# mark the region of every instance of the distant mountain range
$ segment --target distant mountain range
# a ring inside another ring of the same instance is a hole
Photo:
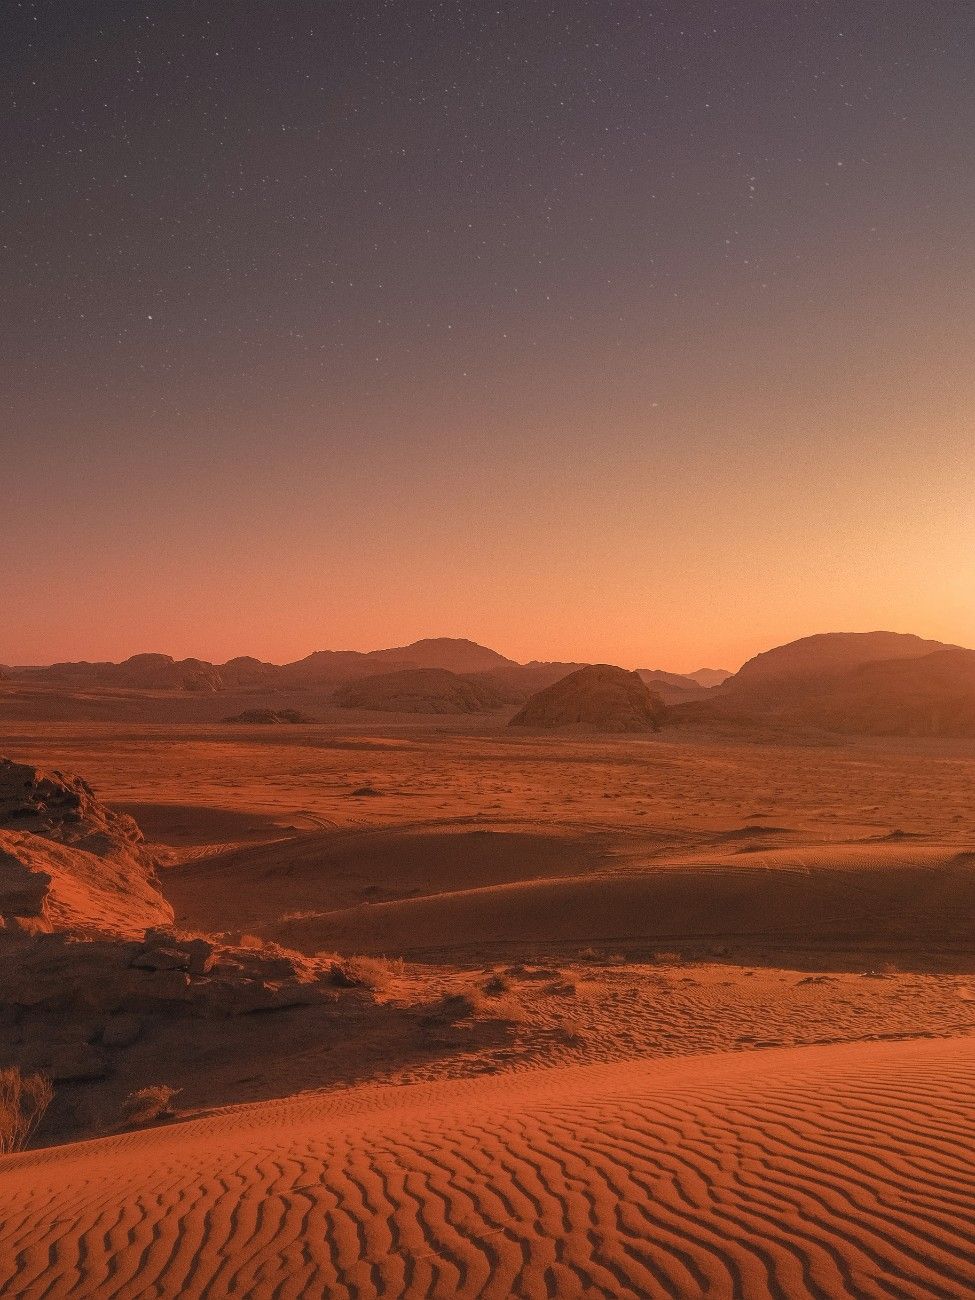
[[[308,711],[335,706],[403,713],[465,713],[514,708],[588,665],[572,662],[517,662],[467,639],[435,638],[370,652],[320,650],[290,664],[276,665],[241,656],[219,665],[193,658],[178,660],[163,654],[138,654],[118,664],[78,662],[0,670],[10,689],[4,697],[21,718],[60,716],[51,695],[84,700],[84,716],[97,716],[107,689],[133,693],[158,712],[182,698],[182,717],[195,694],[207,717],[219,716],[221,695],[233,696],[235,713],[258,708]],[[643,668],[635,674],[667,708],[659,721],[666,727],[697,724],[737,729],[768,727],[882,735],[975,735],[975,651],[902,633],[822,633],[755,655],[735,675],[707,668],[688,675]]]
[[[497,697],[499,705],[518,703],[585,665],[577,662],[532,662],[521,664],[470,640],[455,638],[426,638],[405,646],[367,652],[320,650],[292,663],[277,665],[242,655],[219,665],[192,657],[180,660],[158,653],[137,654],[119,663],[82,661],[57,663],[47,666],[0,669],[7,680],[62,685],[68,688],[103,687],[143,690],[204,692],[257,689],[303,689],[330,690],[381,674],[434,670],[482,678],[483,698]],[[696,698],[704,689],[696,676],[652,672],[646,679],[664,688],[662,694],[668,699]],[[700,675],[722,679],[730,674],[704,669]]]
[[[975,735],[975,651],[907,634],[874,632],[870,633],[830,633],[808,637],[759,654],[702,699],[676,704],[671,711],[671,722],[721,721],[743,723],[775,723],[788,727],[816,728],[836,732],[885,735]]]

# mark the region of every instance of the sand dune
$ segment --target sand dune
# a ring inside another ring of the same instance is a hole
[[[742,1297],[970,1297],[975,1289],[975,1157],[975,1038],[940,1042],[852,1045],[563,1070],[405,1089],[361,1089],[225,1111],[181,1126],[7,1158],[0,1165],[0,1291],[30,1300],[72,1294],[133,1299],[144,1296],[408,1297]]]
[[[585,839],[567,829],[528,830],[515,826],[477,827],[464,823],[451,826],[421,824],[394,829],[338,830],[297,837],[269,845],[238,848],[168,872],[167,891],[185,923],[223,929],[233,926],[262,931],[299,907],[306,910],[346,908],[382,900],[438,895],[447,891],[521,881],[527,872],[534,878],[587,873],[603,861],[610,837],[593,834]]]
[[[967,952],[975,919],[975,857],[953,846],[892,839],[778,847],[789,831],[747,827],[711,836],[618,833],[565,823],[556,832],[507,826],[473,829],[470,825],[322,832],[265,846],[243,848],[180,866],[167,873],[167,891],[182,924],[215,930],[246,929],[310,953],[324,949],[400,956],[538,945],[634,942],[670,946],[676,943],[729,944],[791,952],[848,949],[892,958],[914,953]]]
[[[863,954],[901,955],[919,950],[969,953],[975,912],[975,867],[971,862],[939,871],[915,864],[855,872],[821,867],[813,871],[730,866],[667,868],[588,879],[535,880],[286,918],[272,927],[273,936],[299,949],[331,948],[398,955],[479,946],[488,934],[508,944],[716,941],[800,952],[807,948],[855,948]]]

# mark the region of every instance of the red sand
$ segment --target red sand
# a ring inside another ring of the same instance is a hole
[[[545,1071],[477,1083],[457,1081],[408,1089],[365,1089],[238,1108],[181,1126],[8,1158],[0,1166],[0,1289],[28,1300],[77,1295],[133,1300],[143,1296],[410,1297],[729,1297],[970,1297],[975,1291],[975,1156],[975,1038],[949,1041],[850,1045]]]

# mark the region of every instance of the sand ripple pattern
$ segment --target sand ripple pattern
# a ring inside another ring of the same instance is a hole
[[[967,1298],[975,1294],[975,1038],[940,1041],[852,1044],[624,1065],[568,1068],[492,1079],[304,1097],[229,1110],[181,1126],[0,1160],[0,1295],[29,1298],[243,1297],[426,1298],[728,1297]]]

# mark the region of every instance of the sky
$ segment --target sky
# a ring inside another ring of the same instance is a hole
[[[235,4],[7,1],[0,70],[0,663],[115,658],[146,650],[218,660],[245,653],[281,663],[320,648],[370,649],[433,635],[469,636],[515,658],[594,660],[677,670],[737,665],[755,652],[815,631],[890,628],[975,646],[975,7],[967,0],[658,0],[235,0]]]

